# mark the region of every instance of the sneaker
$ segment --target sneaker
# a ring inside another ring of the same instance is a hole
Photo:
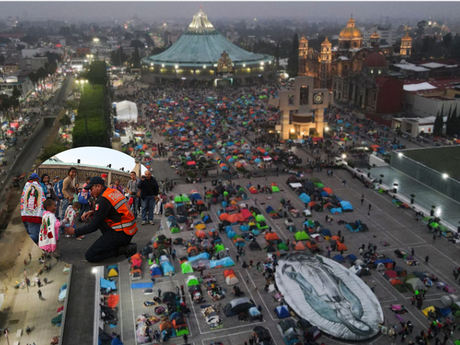
[[[145,225],[146,223],[146,221],[142,221],[141,225]]]
[[[66,238],[68,238],[72,237],[72,235],[65,235]]]
[[[79,240],[82,240],[84,237],[84,235],[80,236],[75,239]]]
[[[154,225],[155,224],[154,221],[149,221],[150,226],[151,225]]]

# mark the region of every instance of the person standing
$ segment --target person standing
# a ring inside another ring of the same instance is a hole
[[[64,219],[64,216],[69,204],[72,204],[74,199],[74,194],[76,193],[76,189],[74,184],[74,180],[77,175],[77,169],[74,167],[70,167],[68,171],[68,175],[63,181],[62,194],[63,192],[64,199],[61,200],[61,206],[60,219]],[[61,225],[60,233],[64,233],[64,225]]]
[[[158,297],[161,298],[162,291],[159,287],[158,292]]]
[[[40,228],[44,211],[43,204],[46,199],[45,195],[39,182],[39,177],[37,173],[32,173],[23,190],[21,198],[21,217],[24,225],[29,235],[34,242],[38,244]]]
[[[184,334],[183,339],[184,339],[184,343],[187,345],[188,343],[188,338],[187,334]]]
[[[136,196],[140,197],[142,205],[142,225],[146,225],[148,220],[150,225],[154,225],[154,213],[155,199],[159,192],[159,187],[157,182],[148,169],[145,173],[145,180],[142,180],[139,184],[139,190]]]
[[[115,182],[115,184],[113,184],[111,188],[114,189],[120,190],[119,191],[123,194],[124,194],[123,189],[124,188],[120,185],[120,181],[118,178]]]
[[[45,300],[42,295],[42,293],[40,289],[37,291],[37,292],[39,299],[43,301]]]
[[[364,194],[362,194],[361,199],[361,205],[363,205],[364,201]]]
[[[136,172],[132,171],[130,174],[131,180],[128,182],[127,187],[127,191],[132,199],[133,200],[132,207],[135,219],[138,215],[139,203],[139,199],[137,195],[139,191],[138,184],[139,186],[139,180],[137,176]]]
[[[57,205],[56,218],[59,219],[60,219],[60,207],[62,196],[62,191],[59,190],[59,180],[60,180],[59,176],[55,176],[54,178],[54,182],[53,187],[55,198]]]
[[[429,257],[428,254],[425,258],[425,264],[427,264],[427,266],[429,261]]]

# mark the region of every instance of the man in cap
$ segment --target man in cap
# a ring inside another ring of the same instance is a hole
[[[104,173],[101,175],[101,177],[103,180],[106,185],[107,183],[107,181],[108,175]]]
[[[94,232],[100,229],[102,233],[101,237],[95,241],[85,254],[86,260],[90,262],[99,262],[106,259],[120,255],[124,255],[129,257],[135,254],[137,250],[137,245],[131,242],[132,238],[138,230],[135,218],[132,212],[128,206],[124,195],[117,190],[106,187],[105,182],[101,177],[96,176],[91,178],[89,182],[84,188],[92,192],[91,194],[96,200],[95,210],[86,212],[82,215],[82,219],[85,220],[94,215],[91,223],[77,229],[73,228],[66,228],[66,234],[73,235],[77,237]]]
[[[40,226],[41,228],[42,218],[44,211],[43,204],[46,199],[45,195],[39,182],[39,175],[36,173],[32,173],[23,190],[21,200],[21,216],[25,227],[29,235],[34,242],[38,245]]]

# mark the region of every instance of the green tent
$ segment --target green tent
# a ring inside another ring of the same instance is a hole
[[[260,223],[261,222],[266,222],[266,220],[263,215],[260,214],[256,216],[256,221]]]
[[[268,229],[268,225],[262,226],[261,223],[257,223],[257,228],[260,230]]]
[[[279,243],[277,247],[278,247],[278,250],[283,250],[288,251],[289,249],[287,245],[283,242],[281,243]]]
[[[187,287],[188,286],[196,286],[200,284],[198,278],[196,276],[193,275],[189,276],[186,280]]]
[[[314,185],[319,188],[324,188],[324,184],[319,182],[320,183],[315,183]]]
[[[180,195],[176,195],[178,196],[175,196],[174,201],[177,203],[181,203],[182,201],[182,197]]]
[[[294,234],[296,241],[309,240],[310,238],[308,234],[304,231],[300,231]]]
[[[193,273],[193,269],[191,265],[188,261],[185,262],[181,264],[181,269],[183,274],[192,273]]]
[[[175,234],[173,233],[180,233],[180,228],[178,227],[173,227],[170,229],[171,233]]]
[[[279,188],[277,187],[279,186],[272,186],[272,192],[280,192]]]
[[[225,248],[223,244],[217,244],[214,248],[215,253],[217,253],[223,250],[225,250]]]
[[[189,197],[185,194],[183,194],[182,197],[182,201],[185,202],[190,202],[190,201]]]
[[[186,334],[188,335],[190,334],[189,331],[187,327],[179,327],[179,328],[175,330],[176,336],[178,337],[182,336]]]
[[[429,224],[431,227],[435,229],[439,227],[439,224],[435,222],[433,222]]]
[[[230,194],[226,191],[224,191],[223,195],[226,196]]]

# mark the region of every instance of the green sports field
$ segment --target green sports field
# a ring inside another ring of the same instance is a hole
[[[404,155],[425,165],[441,173],[447,173],[451,177],[457,180],[460,180],[460,146],[456,146],[454,147],[447,147],[428,149],[410,150],[404,151]]]

